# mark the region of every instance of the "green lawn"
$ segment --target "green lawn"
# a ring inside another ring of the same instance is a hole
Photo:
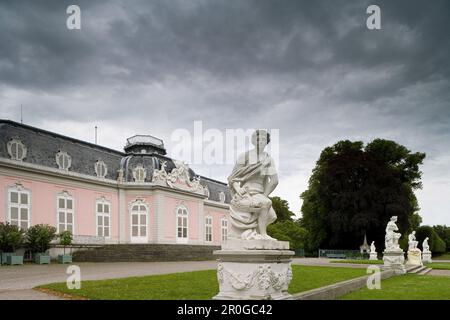
[[[189,299],[198,300],[211,299],[218,291],[218,286],[216,274],[216,270],[209,270],[205,271],[200,271],[140,277],[93,281],[82,281],[80,290],[68,290],[65,283],[60,283],[45,285],[37,288],[41,288],[95,300],[153,300],[157,299],[166,300],[178,300]],[[365,275],[366,269],[327,267],[301,266],[293,265],[293,279],[289,288],[289,293],[296,293],[316,288],[357,277]]]
[[[446,263],[442,262],[442,263],[437,262],[433,262],[425,265],[432,268],[433,269],[444,270],[450,270],[450,263]]]
[[[358,264],[365,264],[370,265],[379,264],[383,264],[383,260],[358,260],[356,259],[352,260],[348,259],[344,259],[342,260],[331,260],[328,262],[333,263],[339,263]]]
[[[340,297],[340,299],[347,300],[450,300],[450,277],[444,276],[433,276],[409,274],[406,275],[396,276],[382,281],[380,290],[375,289],[371,290],[365,288]]]
[[[431,258],[434,260],[450,260],[450,253],[448,253],[438,256]]]

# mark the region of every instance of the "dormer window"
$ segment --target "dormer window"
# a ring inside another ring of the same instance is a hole
[[[225,201],[225,193],[221,191],[219,194],[219,201],[222,203],[226,202]]]
[[[64,170],[69,170],[69,169],[71,166],[71,157],[68,153],[63,151],[59,151],[56,155],[56,162],[59,168],[59,169]]]
[[[100,160],[95,163],[95,172],[97,176],[97,177],[101,178],[105,178],[107,173],[107,168],[106,164],[102,161],[101,162]]]
[[[15,138],[12,138],[7,144],[7,149],[8,153],[12,160],[22,161],[26,156],[27,152],[27,150],[25,146],[19,139]]]
[[[205,187],[204,190],[206,197],[209,198],[210,196],[210,192],[208,187]]]
[[[133,177],[135,182],[141,183],[145,182],[147,172],[146,171],[142,165],[137,165],[133,171]]]

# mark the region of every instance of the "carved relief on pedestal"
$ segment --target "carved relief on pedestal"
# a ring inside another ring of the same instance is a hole
[[[283,290],[281,291],[286,291],[292,278],[292,271],[290,263],[286,269],[279,272],[273,270],[271,264],[263,264],[258,266],[253,270],[249,272],[238,272],[228,269],[221,263],[218,264],[218,280],[220,285],[229,284],[234,290],[248,290],[256,286],[261,289],[266,291],[272,289],[276,291]]]

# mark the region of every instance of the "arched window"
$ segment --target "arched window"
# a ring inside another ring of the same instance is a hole
[[[145,182],[147,172],[146,171],[142,165],[138,165],[134,168],[133,173],[133,177],[135,181],[136,182],[141,183]]]
[[[57,199],[57,224],[58,232],[67,231],[74,233],[74,201],[73,197],[69,195],[69,194],[66,190],[60,194],[58,194]]]
[[[107,198],[101,197],[103,198],[97,200],[96,203],[96,218],[97,232],[97,236],[109,238],[110,236],[110,221],[111,204],[110,202],[105,199]]]
[[[226,218],[222,218],[221,221],[221,238],[222,242],[228,240],[228,220]]]
[[[176,222],[177,238],[177,242],[182,243],[187,243],[188,241],[188,211],[186,207],[184,206],[180,206],[176,208]]]
[[[212,229],[213,223],[213,221],[211,216],[206,216],[205,219],[205,241],[208,242],[212,242],[213,238],[212,232],[213,228]]]
[[[27,152],[27,150],[25,146],[20,140],[16,138],[12,138],[7,144],[7,149],[8,153],[12,160],[22,161],[26,156]]]
[[[102,161],[101,162],[100,160],[95,163],[95,172],[97,176],[97,177],[101,178],[105,178],[105,177],[107,173],[107,168],[106,164]]]
[[[148,225],[149,205],[142,199],[138,199],[130,204],[130,216],[131,238],[131,242],[136,243],[144,243],[148,242]]]
[[[223,203],[225,202],[225,194],[222,190],[219,194],[219,200],[222,204]]]
[[[12,225],[16,225],[25,230],[30,226],[31,222],[31,192],[23,188],[22,184],[17,184],[17,185],[8,189],[8,215],[7,219]]]
[[[68,153],[63,151],[59,151],[56,155],[56,162],[59,168],[59,169],[64,170],[69,170],[69,169],[71,166],[71,157]]]

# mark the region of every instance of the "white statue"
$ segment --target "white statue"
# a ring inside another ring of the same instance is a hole
[[[426,237],[423,242],[422,246],[423,250],[422,255],[422,262],[425,263],[432,263],[432,254],[430,250],[430,248],[428,242],[429,238],[427,237]]]
[[[415,233],[417,232],[413,231],[408,237],[408,241],[409,249],[407,250],[412,250],[417,249],[418,241],[416,241]]]
[[[374,253],[375,252],[376,254],[376,248],[374,244],[374,241],[372,241],[370,248],[371,252],[370,250],[370,253]]]
[[[426,252],[430,252],[429,244],[428,243],[429,237],[426,237],[423,242],[422,246],[424,254]]]
[[[376,248],[374,243],[375,243],[373,240],[370,246],[370,251],[369,260],[378,260],[378,255],[376,251]]]
[[[399,230],[396,224],[397,220],[397,216],[392,216],[386,227],[385,243],[386,251],[396,251],[401,250],[399,245],[398,242],[401,236],[401,234],[397,232],[395,232]]]
[[[244,153],[239,157],[230,176],[228,177],[228,181],[232,198],[230,208],[230,219],[231,223],[230,234],[230,238],[238,238],[247,240],[274,239],[269,236],[266,231],[268,225],[276,220],[276,214],[272,207],[272,202],[268,196],[274,190],[278,183],[278,176],[275,168],[273,159],[264,150],[267,145],[270,141],[270,136],[268,132],[264,130],[257,130],[253,133],[251,141],[255,148]]]

